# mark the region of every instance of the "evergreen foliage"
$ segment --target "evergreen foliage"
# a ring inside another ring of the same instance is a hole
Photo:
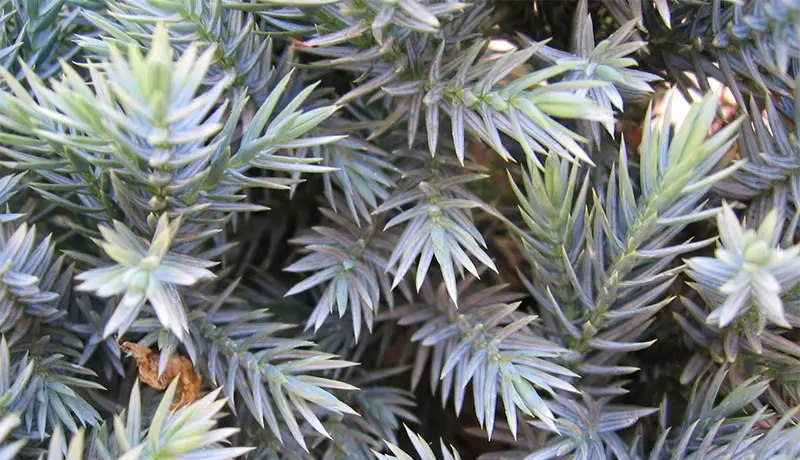
[[[800,1],[787,0],[0,0],[0,458],[97,459],[637,459],[800,459],[800,123]]]

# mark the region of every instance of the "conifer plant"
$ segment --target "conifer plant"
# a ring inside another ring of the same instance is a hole
[[[800,95],[800,1],[778,0],[0,0],[0,459],[539,459],[800,459]]]

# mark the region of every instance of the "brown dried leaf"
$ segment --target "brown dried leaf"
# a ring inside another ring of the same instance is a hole
[[[186,356],[178,355],[170,356],[164,374],[158,375],[158,366],[160,355],[147,348],[131,342],[125,342],[119,347],[125,352],[136,360],[139,373],[140,380],[152,388],[163,391],[176,377],[180,379],[176,392],[178,396],[178,400],[172,404],[171,409],[176,410],[195,401],[202,386],[202,379],[195,369],[191,362]]]

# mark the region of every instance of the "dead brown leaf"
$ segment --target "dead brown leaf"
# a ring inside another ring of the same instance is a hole
[[[139,372],[139,379],[152,388],[164,391],[177,376],[179,380],[176,392],[179,399],[171,405],[171,410],[176,410],[195,401],[200,391],[202,384],[202,379],[195,369],[191,362],[186,356],[178,355],[170,356],[164,373],[158,376],[158,366],[160,355],[147,348],[131,342],[125,342],[118,346],[125,352],[136,360]]]

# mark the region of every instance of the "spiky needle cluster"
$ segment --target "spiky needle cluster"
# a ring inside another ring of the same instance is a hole
[[[0,0],[0,458],[229,459],[531,459],[798,458],[800,283],[800,117],[799,5],[791,0],[566,0],[559,2],[497,2],[482,0]]]

